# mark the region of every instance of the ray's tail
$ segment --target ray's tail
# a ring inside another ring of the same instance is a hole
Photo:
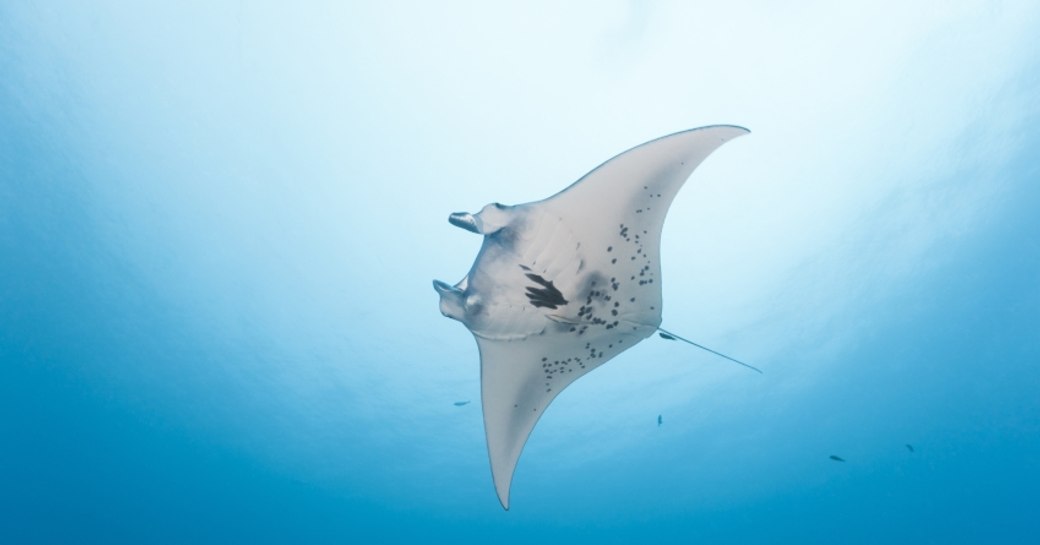
[[[760,369],[747,363],[741,361],[721,353],[705,346],[692,341],[670,332],[662,328],[658,328],[659,336],[664,339],[669,340],[676,340],[684,342],[706,351],[723,358],[748,368],[761,374],[764,374]]]

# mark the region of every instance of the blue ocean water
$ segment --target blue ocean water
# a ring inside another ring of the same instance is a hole
[[[607,2],[565,8],[308,3],[292,8],[241,2],[185,2],[174,6],[55,2],[0,5],[0,543],[410,543],[731,542],[962,543],[1029,542],[1040,530],[1032,507],[1040,501],[1040,134],[1040,59],[1033,44],[1040,11],[1028,3],[963,3],[940,12],[897,4],[817,5],[792,13],[755,2],[711,9]],[[710,123],[744,124],[753,133],[720,149],[692,177],[669,213],[662,250],[666,327],[762,367],[762,376],[696,351],[649,339],[575,384],[556,400],[530,438],[515,475],[510,512],[499,507],[491,482],[480,415],[478,355],[468,331],[440,315],[430,279],[457,280],[469,269],[480,240],[446,223],[449,212],[546,198],[617,152],[663,134]]]

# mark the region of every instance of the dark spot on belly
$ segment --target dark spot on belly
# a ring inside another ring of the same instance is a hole
[[[566,305],[568,302],[552,282],[533,272],[525,272],[526,277],[537,285],[535,286],[526,286],[526,295],[533,306],[540,308],[556,309],[560,306]],[[521,265],[525,271],[531,270]]]

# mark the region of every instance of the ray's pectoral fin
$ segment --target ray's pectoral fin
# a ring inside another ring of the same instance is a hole
[[[494,485],[500,502],[505,509],[509,509],[509,496],[512,477],[525,442],[540,417],[558,392],[545,385],[546,381],[542,362],[534,343],[494,341],[478,338],[481,357],[481,395],[488,450]]]
[[[607,329],[607,324],[596,325],[588,321],[577,321],[551,314],[546,317],[554,323],[573,326],[559,328],[557,333],[544,333],[508,340],[477,337],[481,360],[481,393],[488,450],[495,487],[501,504],[508,509],[510,487],[514,471],[524,445],[538,420],[556,396],[576,380],[652,333],[653,326],[626,323],[626,327]]]

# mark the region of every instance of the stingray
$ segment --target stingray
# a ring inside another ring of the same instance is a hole
[[[658,138],[617,155],[560,192],[544,200],[512,206],[492,202],[477,213],[452,213],[449,223],[485,237],[469,273],[454,286],[435,279],[442,315],[462,322],[475,337],[480,354],[482,410],[494,486],[502,506],[508,510],[510,485],[518,459],[531,431],[552,400],[572,382],[658,331],[667,340],[679,340],[708,349],[661,329],[662,308],[660,239],[667,210],[685,181],[707,156],[727,141],[750,132],[741,127],[722,125],[693,129]]]

